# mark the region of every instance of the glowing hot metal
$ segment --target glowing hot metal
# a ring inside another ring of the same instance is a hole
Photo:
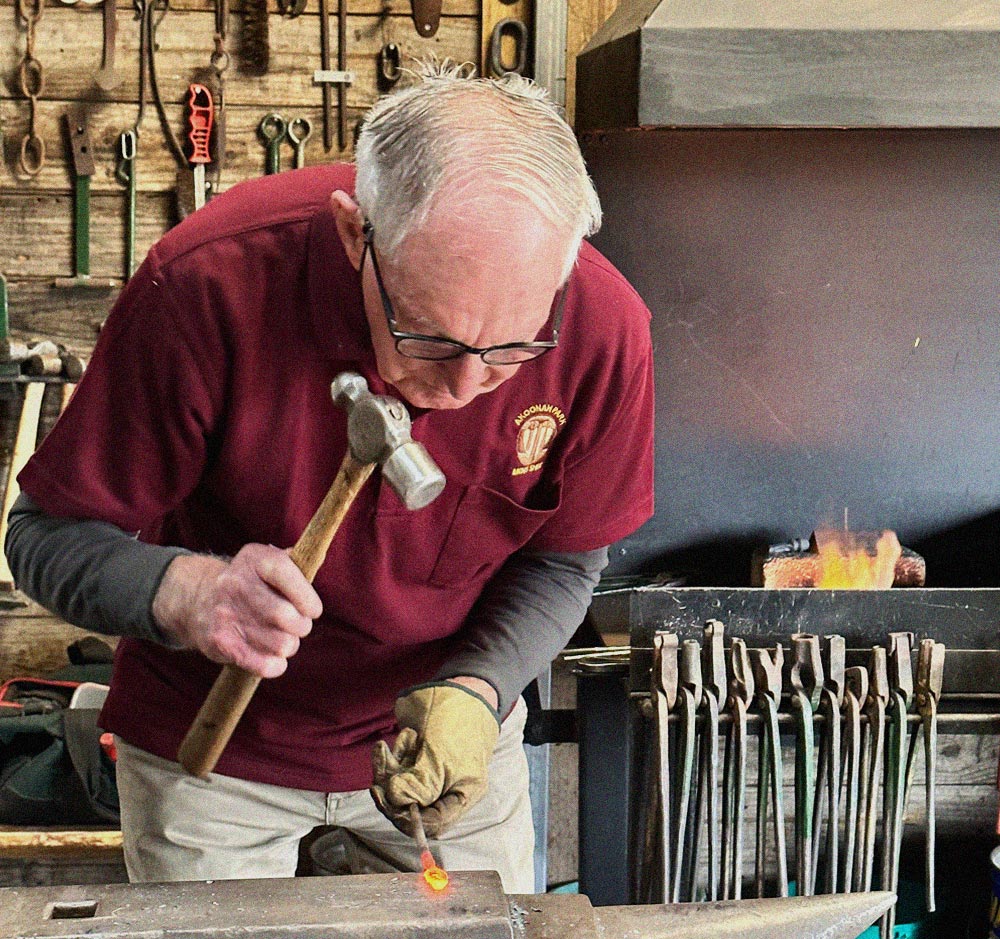
[[[421,851],[421,864],[425,882],[436,892],[442,891],[448,886],[449,877],[446,871],[437,865],[429,847],[418,806],[414,803],[410,805],[409,810],[415,838]]]

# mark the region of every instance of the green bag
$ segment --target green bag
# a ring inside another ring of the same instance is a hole
[[[117,825],[120,821],[114,761],[102,750],[98,723],[99,709],[60,708],[44,713],[27,713],[5,716],[0,721],[0,824],[19,825]]]

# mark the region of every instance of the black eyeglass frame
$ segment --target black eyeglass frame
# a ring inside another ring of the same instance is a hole
[[[480,348],[471,346],[450,338],[399,331],[391,301],[385,287],[374,246],[374,226],[366,219],[363,226],[364,246],[360,266],[363,271],[365,254],[369,252],[386,319],[388,330],[395,342],[396,351],[403,356],[425,361],[450,361],[464,354],[478,355],[486,364],[497,366],[510,366],[522,364],[535,360],[558,346],[558,337],[566,298],[568,283],[561,290],[552,321],[552,339],[548,341],[515,342]],[[407,340],[426,342],[453,350],[453,354],[440,356],[429,356],[415,355],[400,348],[401,343]],[[502,352],[506,350],[535,351],[534,355],[514,362],[492,361],[488,357],[491,353]]]

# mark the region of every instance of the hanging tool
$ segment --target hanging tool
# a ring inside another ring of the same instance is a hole
[[[194,188],[194,210],[204,207],[206,194],[205,165],[211,162],[210,147],[209,147],[214,116],[214,109],[212,97],[206,86],[193,82],[189,87],[187,104],[188,116],[188,139],[191,145],[189,161],[192,165]]]
[[[799,633],[791,637],[794,658],[790,673],[791,702],[797,725],[795,774],[795,837],[798,895],[807,896],[813,894],[812,845],[813,834],[812,813],[816,790],[814,728],[814,714],[820,702],[823,679],[823,672],[818,635]]]
[[[675,633],[657,632],[654,637],[654,648],[652,678],[652,687],[655,703],[657,786],[658,797],[656,817],[659,836],[659,851],[661,867],[661,879],[659,895],[663,903],[671,896],[671,853],[674,844],[671,829],[671,811],[672,799],[670,761],[669,717],[677,702],[679,680],[678,663],[678,637]]]
[[[147,12],[146,0],[136,0],[136,10],[140,25],[138,80],[138,107],[135,121],[132,126],[121,133],[118,140],[117,159],[115,174],[118,181],[125,186],[127,191],[125,229],[126,248],[125,267],[125,280],[130,279],[136,268],[137,155],[138,151],[138,139],[145,109],[149,59],[150,54],[147,48],[151,20]]]
[[[268,72],[270,54],[269,31],[269,17],[267,0],[246,0],[243,4],[243,19],[241,25],[242,33],[240,46],[241,56],[241,71],[252,76],[263,76]]]
[[[680,762],[677,790],[676,827],[672,868],[671,902],[681,902],[681,888],[684,871],[686,833],[690,808],[691,781],[695,766],[696,723],[698,706],[702,698],[700,648],[696,640],[685,640],[681,646],[679,669],[679,685],[678,700],[683,722],[681,736],[678,743]]]
[[[412,0],[412,16],[415,27],[419,35],[423,38],[432,38],[438,30],[442,8],[442,0]]]
[[[722,865],[723,881],[721,899],[740,899],[742,890],[743,848],[743,817],[745,810],[747,750],[747,713],[754,696],[754,683],[750,661],[745,642],[735,637],[731,642],[728,693],[726,707],[731,715],[731,722],[726,741],[723,778],[723,804]]]
[[[531,75],[530,60],[531,56],[530,41],[534,28],[534,4],[529,0],[482,0],[481,8],[480,57],[480,74],[487,77],[500,78],[511,72],[527,75]]]
[[[868,697],[868,672],[862,667],[845,668],[844,689],[844,737],[846,788],[842,889],[843,893],[850,893],[861,879],[860,864],[856,865],[856,860],[861,856],[857,836],[859,812],[859,782],[861,751],[861,710]]]
[[[778,718],[778,710],[781,698],[783,650],[779,643],[772,656],[766,649],[751,650],[757,700],[763,723],[760,740],[758,766],[758,794],[756,828],[756,885],[758,897],[763,897],[765,888],[766,832],[769,786],[772,796],[772,812],[777,861],[778,893],[780,897],[788,897],[788,879],[782,791],[783,785],[783,766]]]
[[[266,149],[266,175],[280,173],[280,146],[286,135],[287,125],[286,121],[278,113],[272,113],[265,116],[261,121],[258,127],[258,131],[262,138]]]
[[[858,847],[861,853],[860,881],[855,883],[855,892],[867,892],[871,889],[878,808],[878,793],[884,753],[884,725],[889,692],[885,648],[872,647],[869,663],[869,692],[864,712],[868,724],[863,728],[863,750],[862,767],[864,802],[863,812],[859,816]]]
[[[338,68],[335,72],[330,69],[331,59],[329,37],[329,0],[320,0],[321,50],[321,69],[314,72],[313,81],[323,87],[324,148],[328,153],[332,146],[332,92],[331,85],[337,84],[338,112],[338,144],[341,151],[347,148],[346,110],[346,88],[355,81],[355,74],[346,70],[346,27],[347,15],[346,0],[338,0]]]
[[[903,829],[903,815],[905,795],[907,736],[907,710],[913,691],[913,680],[911,659],[913,634],[909,632],[891,632],[888,638],[888,653],[887,657],[889,689],[888,724],[886,747],[886,771],[885,775],[882,868],[882,885],[895,891],[897,885]],[[880,920],[880,933],[883,939],[892,939],[896,912],[893,905]]]
[[[221,192],[221,179],[226,156],[227,137],[226,106],[226,85],[225,76],[230,64],[230,56],[227,50],[227,42],[229,11],[229,0],[214,0],[215,26],[213,37],[213,49],[209,59],[209,75],[206,80],[214,101],[215,122],[214,127],[214,160],[212,164],[211,181],[207,184],[210,191],[216,193]]]
[[[90,274],[90,180],[95,170],[85,111],[79,110],[64,113],[63,120],[69,139],[74,180],[74,262],[75,274],[71,277],[57,278],[54,282],[55,287],[87,287],[103,289],[115,286],[110,280],[93,280]]]
[[[377,57],[377,82],[379,90],[384,93],[392,89],[398,81],[401,75],[401,56],[399,48],[395,43],[389,42],[382,45]]]
[[[311,583],[322,564],[335,534],[362,486],[377,465],[382,465],[382,475],[411,511],[429,505],[443,490],[446,479],[425,449],[410,436],[411,422],[405,406],[394,398],[372,395],[363,376],[346,371],[337,376],[331,385],[333,401],[348,412],[348,449],[330,489],[289,555]],[[205,777],[212,771],[260,681],[260,677],[229,664],[223,668],[179,749],[178,760],[191,774]]]
[[[299,169],[305,167],[305,151],[306,145],[312,134],[312,125],[307,117],[294,117],[287,122],[286,135],[294,150],[294,168]]]
[[[31,177],[38,175],[45,164],[46,153],[44,141],[38,132],[38,101],[44,91],[44,71],[41,63],[35,56],[36,27],[44,12],[44,0],[15,0],[16,16],[26,31],[26,48],[18,68],[18,78],[20,91],[29,102],[29,115],[28,128],[21,142],[19,160],[19,168],[24,175]]]
[[[118,140],[118,159],[115,172],[116,177],[127,189],[126,216],[126,224],[125,228],[126,242],[125,280],[131,279],[136,267],[136,218],[137,184],[136,171],[137,135],[133,128],[121,133]]]
[[[525,22],[514,18],[505,18],[495,23],[489,44],[489,70],[492,76],[499,78],[511,73],[524,75],[527,67],[528,31]],[[505,60],[503,50],[505,36],[513,40],[514,55],[512,60]]]
[[[931,639],[923,639],[919,646],[915,695],[915,703],[921,719],[920,726],[924,742],[925,780],[926,843],[925,862],[925,896],[927,912],[936,911],[935,884],[936,800],[937,706],[942,692],[946,646]],[[904,810],[908,800],[914,766],[915,747],[917,738],[916,732],[911,739],[907,763],[907,777]]]
[[[717,899],[720,880],[721,849],[718,794],[719,784],[719,725],[720,703],[725,701],[727,689],[724,646],[724,627],[720,621],[712,620],[707,623],[704,629],[705,642],[702,648],[703,705],[705,720],[699,745],[701,767],[698,776],[696,821],[692,835],[692,869],[696,873],[698,862],[698,846],[703,818],[707,815],[708,879],[706,899],[713,901]],[[691,894],[692,900],[698,894],[693,884]]]
[[[307,5],[307,0],[278,0],[279,9],[282,15],[291,18],[295,18],[302,14],[305,10]]]
[[[117,31],[117,0],[103,0],[103,42],[102,65],[96,76],[96,84],[103,91],[108,92],[121,85],[121,77],[115,70],[115,51]]]
[[[816,793],[812,811],[812,828],[813,840],[811,893],[815,893],[821,840],[823,801],[825,793],[827,810],[825,892],[835,894],[839,861],[839,794],[841,782],[841,709],[844,697],[844,681],[846,649],[843,637],[832,635],[824,638],[821,650],[824,677],[820,701],[820,711],[823,717],[823,727],[818,746],[818,757],[816,775]]]

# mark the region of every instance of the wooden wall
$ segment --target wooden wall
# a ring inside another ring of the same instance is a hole
[[[29,179],[16,166],[30,108],[19,90],[18,69],[27,39],[12,0],[0,0],[0,117],[3,163],[0,173],[0,271],[9,281],[11,330],[16,336],[45,335],[84,353],[89,350],[117,290],[52,288],[53,279],[73,274],[73,188],[61,115],[73,105],[87,105],[96,171],[91,181],[91,275],[120,285],[125,273],[125,190],[114,175],[119,134],[136,121],[139,73],[139,25],[130,2],[119,0],[116,65],[122,83],[110,93],[98,89],[95,78],[102,61],[103,6],[47,1],[37,28],[35,55],[43,68],[45,83],[38,110],[38,130],[46,145],[47,161],[39,176]],[[317,0],[308,0],[304,14],[293,19],[281,15],[275,0],[270,0],[270,68],[261,78],[244,74],[240,43],[243,0],[232,0],[227,37],[233,61],[226,74],[227,142],[221,190],[264,171],[265,151],[256,129],[262,117],[272,111],[311,119],[314,131],[306,150],[307,164],[351,156],[350,151],[323,150],[320,88],[312,83],[312,73],[320,64],[320,26]],[[348,68],[358,74],[347,95],[350,128],[376,97],[376,54],[384,42],[396,42],[405,57],[431,54],[480,63],[481,0],[444,0],[440,27],[433,39],[420,38],[413,24],[408,0],[348,0]],[[207,0],[172,0],[157,32],[157,76],[175,135],[184,134],[184,103],[188,84],[205,73],[212,47],[215,5]],[[174,221],[177,165],[168,150],[152,104],[147,102],[138,145],[137,258],[141,260],[147,249]],[[568,84],[572,86],[573,56],[616,4],[616,0],[572,0],[568,5]],[[336,16],[331,18],[331,54],[336,65]],[[292,149],[282,149],[283,168],[291,167]],[[567,111],[572,115],[572,87]]]
[[[80,101],[88,105],[96,172],[91,181],[91,275],[120,282],[124,274],[125,189],[114,176],[118,135],[137,120],[139,28],[130,2],[118,6],[117,64],[122,83],[109,94],[98,89],[94,78],[101,65],[103,22],[102,6],[69,6],[49,0],[37,28],[36,57],[44,68],[45,86],[39,105],[39,132],[45,141],[48,158],[42,173],[30,180],[18,173],[17,156],[27,124],[28,104],[18,89],[17,70],[26,39],[11,0],[0,0],[0,120],[3,126],[3,166],[0,175],[0,271],[8,277],[12,330],[58,338],[83,351],[90,347],[115,291],[51,288],[52,279],[73,274],[72,183],[60,115]],[[301,17],[284,18],[272,0],[269,19],[270,68],[261,78],[243,74],[239,43],[242,12],[239,0],[233,0],[228,31],[233,63],[226,74],[227,124],[226,162],[220,189],[263,172],[265,152],[256,129],[262,117],[271,111],[310,118],[314,130],[306,151],[306,164],[351,156],[334,150],[323,152],[320,88],[312,83],[312,72],[320,66],[320,24],[317,0],[310,0]],[[349,128],[376,98],[376,54],[384,42],[396,42],[405,57],[431,54],[478,62],[480,35],[478,0],[445,0],[440,27],[433,39],[418,36],[406,0],[350,0],[347,32],[348,68],[358,74],[347,95]],[[157,76],[175,134],[184,134],[184,102],[188,86],[207,65],[212,46],[215,7],[206,0],[172,0],[158,30]],[[167,149],[153,107],[147,103],[138,146],[137,252],[139,259],[173,221],[176,163]],[[331,18],[331,51],[336,64],[336,17]],[[283,147],[283,168],[291,167],[292,149]]]

